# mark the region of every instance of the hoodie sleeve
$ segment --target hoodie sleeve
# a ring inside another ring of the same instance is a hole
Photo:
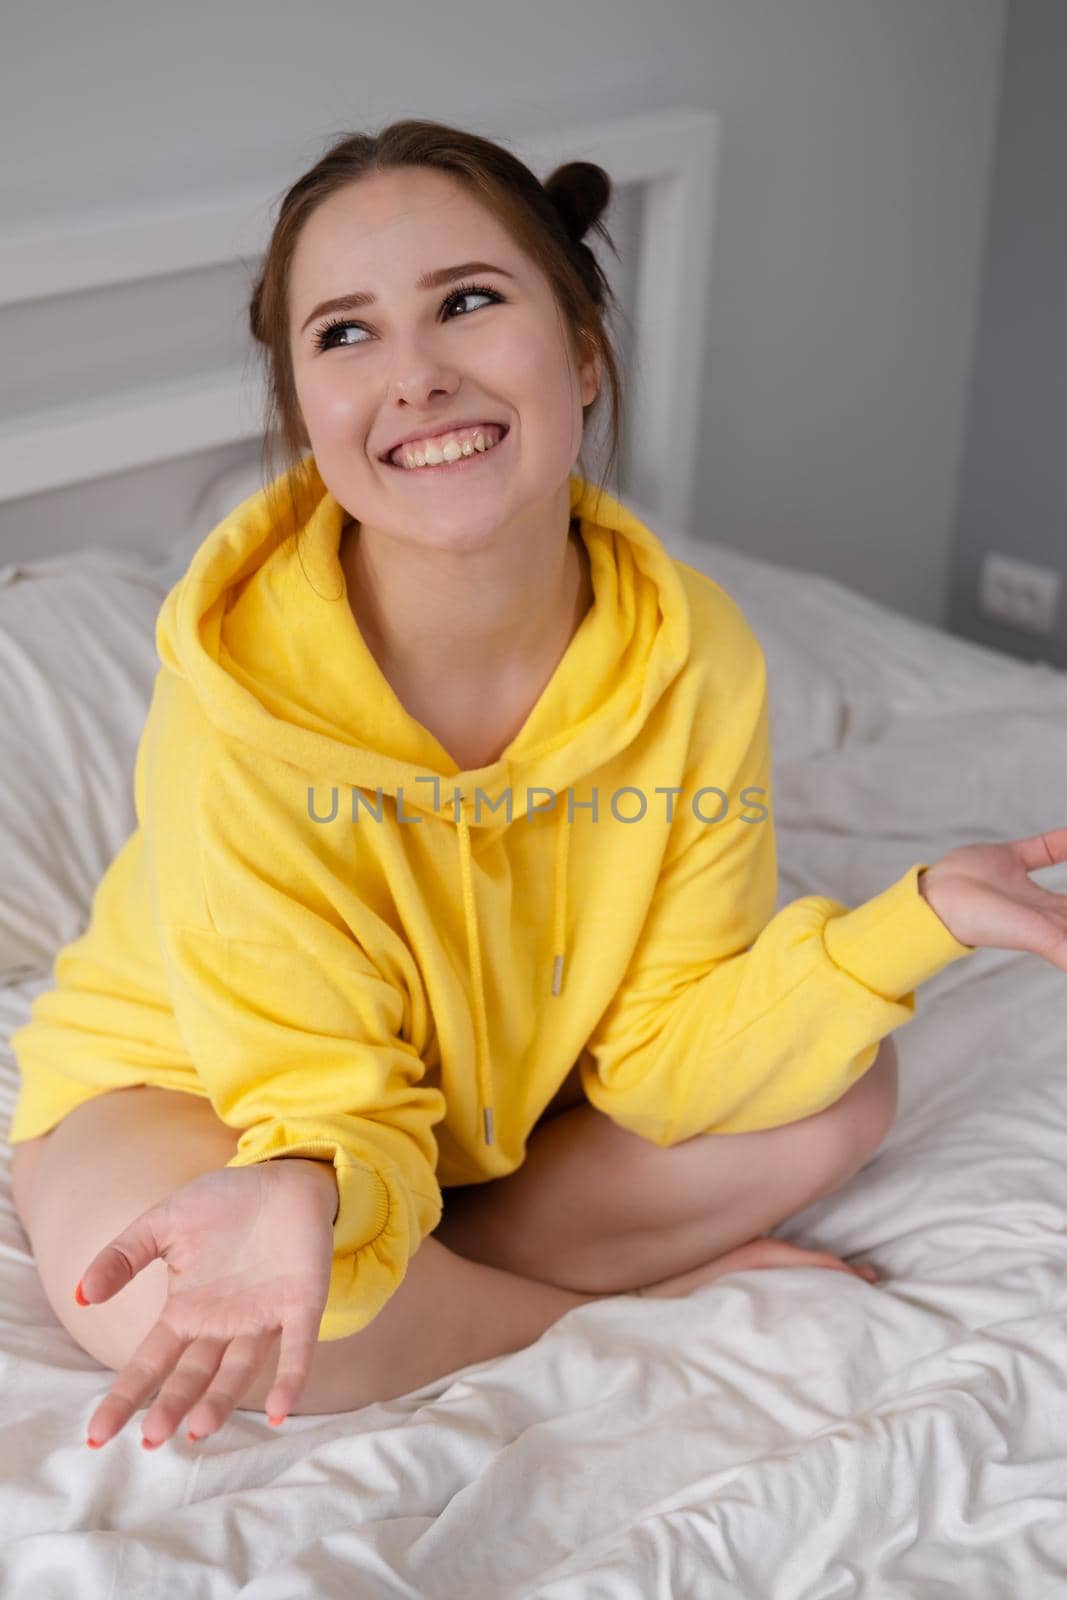
[[[293,939],[285,945],[233,937],[199,927],[172,925],[164,933],[176,1020],[219,1118],[242,1131],[230,1166],[239,1167],[282,1156],[304,1156],[333,1163],[338,1189],[332,1274],[319,1336],[323,1341],[342,1338],[366,1327],[402,1281],[411,1256],[440,1220],[443,1200],[436,1178],[437,1146],[432,1126],[446,1114],[443,1093],[423,1083],[424,1063],[401,1035],[403,1004],[398,988],[384,980],[348,933],[295,901],[289,911]]]
[[[699,740],[647,915],[623,982],[588,1040],[580,1076],[590,1103],[627,1129],[664,1148],[700,1134],[761,1130],[813,1115],[838,1100],[874,1062],[881,1040],[915,1014],[915,987],[973,949],[956,940],[922,896],[916,881],[925,863],[916,863],[892,886],[854,910],[825,896],[810,895],[790,903],[776,915],[777,863],[771,795],[772,766],[765,658],[757,639],[736,608],[738,631],[723,640],[723,653],[736,664],[729,681],[709,697],[712,734]],[[721,790],[731,802],[723,822],[701,824],[688,803],[691,794],[707,785],[704,814],[714,813]]]
[[[289,1155],[332,1163],[338,1190],[331,1279],[319,1331],[320,1341],[341,1339],[367,1326],[403,1280],[409,1260],[443,1214],[433,1125],[446,1115],[444,1095],[425,1079],[428,1024],[395,958],[390,972],[371,954],[392,930],[346,883],[347,905],[364,920],[356,927],[336,904],[337,877],[319,829],[306,822],[304,776],[287,764],[226,736],[211,724],[198,697],[180,676],[165,669],[159,675],[138,764],[136,804],[145,829],[145,870],[154,927],[177,1032],[217,1116],[240,1136],[229,1166],[239,1167]]]

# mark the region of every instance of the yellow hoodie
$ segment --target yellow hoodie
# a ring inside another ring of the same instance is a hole
[[[136,828],[97,887],[87,931],[57,954],[54,984],[11,1040],[23,1076],[10,1141],[44,1133],[78,1104],[105,1090],[144,1082],[207,1096],[220,1119],[241,1133],[232,1167],[293,1153],[332,1161],[339,1191],[333,1270],[319,1337],[331,1340],[363,1330],[402,1281],[410,1258],[442,1217],[442,1188],[500,1178],[520,1167],[531,1130],[576,1061],[588,1102],[623,1127],[663,1147],[706,1133],[763,1129],[813,1114],[836,1100],[871,1066],[881,1039],[914,1015],[914,988],[972,949],[954,938],[917,889],[919,863],[858,910],[814,894],[776,911],[777,876],[765,659],[740,607],[713,581],[676,559],[624,505],[575,476],[569,494],[590,559],[594,601],[520,732],[493,765],[464,772],[400,702],[358,632],[337,554],[346,514],[315,473],[317,503],[296,541],[289,514],[272,524],[265,493],[253,494],[213,531],[162,605],[155,634],[160,663],[135,768]]]

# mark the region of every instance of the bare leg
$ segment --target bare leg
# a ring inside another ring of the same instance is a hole
[[[397,1289],[367,1328],[344,1339],[317,1344],[309,1382],[293,1413],[306,1414],[349,1410],[398,1397],[468,1365],[526,1348],[572,1308],[603,1297],[525,1279],[506,1271],[463,1259],[430,1236],[422,1241]],[[240,1401],[241,1409],[262,1411],[274,1381],[279,1335],[259,1376]]]
[[[870,1068],[841,1099],[818,1114],[770,1129],[740,1134],[702,1135],[664,1149],[623,1129],[586,1103],[557,1115],[533,1133],[523,1166],[502,1180],[445,1193],[445,1213],[433,1237],[472,1259],[561,1286],[604,1293],[639,1289],[695,1269],[759,1240],[772,1228],[847,1181],[869,1161],[890,1128],[897,1104],[897,1057],[892,1038],[886,1038]],[[770,1241],[779,1259],[758,1264],[784,1264],[795,1251],[782,1241]]]
[[[74,1302],[74,1287],[89,1259],[134,1217],[200,1173],[223,1167],[234,1151],[237,1135],[216,1118],[207,1100],[179,1092],[143,1087],[104,1094],[75,1109],[44,1139],[16,1148],[15,1199],[45,1291],[57,1318],[81,1347],[114,1372],[121,1371],[160,1315],[166,1297],[167,1267],[155,1260],[112,1299],[85,1309]],[[462,1258],[431,1236],[421,1241],[398,1288],[367,1327],[348,1338],[317,1343],[309,1378],[293,1414],[345,1411],[398,1396],[472,1363],[526,1347],[569,1310],[600,1296],[529,1280],[506,1271]],[[259,1375],[235,1402],[241,1409],[261,1411],[274,1380],[280,1341],[277,1335]],[[151,1437],[159,1441],[172,1434],[191,1404],[175,1419],[165,1407],[152,1418]],[[94,1439],[110,1439],[123,1423],[105,1404],[94,1424]],[[153,1403],[151,1395],[132,1396],[134,1410]],[[197,1428],[201,1436],[223,1423],[220,1416],[214,1424]]]

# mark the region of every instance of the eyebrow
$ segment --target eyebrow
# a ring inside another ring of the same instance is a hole
[[[494,273],[514,279],[514,275],[506,270],[481,261],[470,261],[426,273],[417,280],[415,287],[420,290],[431,290],[474,273]],[[359,291],[326,300],[318,304],[312,311],[301,327],[302,334],[310,323],[318,317],[333,311],[353,310],[376,303],[376,296],[366,291]]]

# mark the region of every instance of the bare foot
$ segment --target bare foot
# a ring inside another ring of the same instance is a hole
[[[857,1276],[868,1282],[878,1282],[877,1270],[871,1265],[852,1265],[829,1253],[802,1249],[778,1238],[761,1236],[695,1268],[632,1291],[643,1297],[680,1297],[724,1274],[737,1271],[781,1267],[820,1267]]]

